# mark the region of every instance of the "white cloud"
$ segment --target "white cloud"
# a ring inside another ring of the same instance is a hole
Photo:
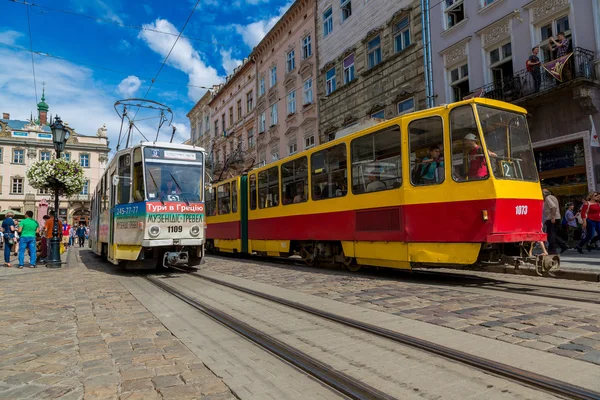
[[[130,75],[119,83],[117,90],[120,94],[128,98],[133,96],[137,92],[143,82],[136,76]]]
[[[150,15],[151,13],[152,15],[153,11],[152,7],[146,4],[144,4],[143,7],[146,13]]]
[[[210,87],[223,81],[216,69],[207,65],[198,52],[193,47],[188,39],[181,37],[173,49],[168,59],[167,64],[187,74],[189,78],[189,84],[199,86]],[[171,49],[174,43],[175,37],[145,30],[140,32],[139,37],[144,40],[149,47],[164,59]],[[178,34],[179,32],[175,26],[168,21],[163,19],[158,19],[153,23],[143,25],[146,28]],[[205,89],[190,87],[188,91],[188,95],[192,100],[196,101],[204,94]]]
[[[121,39],[118,44],[117,49],[124,52],[129,52],[129,51],[131,48],[131,43],[128,41],[124,39]]]
[[[222,63],[223,67],[228,75],[232,73],[236,67],[240,66],[242,64],[242,60],[232,58],[232,52],[231,48],[230,50],[221,49],[220,52],[222,59]]]
[[[173,143],[181,143],[190,138],[190,129],[188,124],[178,123],[174,123],[171,125],[175,126],[176,130],[175,136],[173,140]],[[173,130],[169,130],[170,133]]]
[[[17,39],[23,36],[24,35],[20,32],[15,31],[11,30],[7,30],[7,31],[0,32],[0,43],[3,43],[9,45],[15,45],[17,41]]]
[[[121,16],[119,14],[114,8],[112,4],[115,1],[111,0],[72,0],[73,5],[77,7],[79,11],[88,12],[92,11],[96,11],[95,15],[103,15],[103,18],[114,21],[114,22],[123,23]],[[116,2],[118,4],[120,3]]]
[[[291,1],[278,10],[278,15],[254,22],[247,25],[235,25],[235,28],[238,34],[242,36],[244,42],[251,48],[255,47],[275,25],[290,7],[294,3]]]

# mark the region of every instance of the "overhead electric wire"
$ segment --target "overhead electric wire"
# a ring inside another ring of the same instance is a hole
[[[30,52],[38,55],[52,58],[74,63],[78,65],[94,68],[125,75],[127,76],[132,75],[138,75],[124,71],[123,71],[101,66],[73,61],[63,57],[54,55],[47,53],[31,50],[23,47],[11,45],[4,43],[0,42],[0,46],[11,48],[17,50]],[[197,88],[210,90],[213,88],[204,86],[168,81],[155,79],[156,82]],[[150,80],[152,78],[144,77],[140,77],[140,79]]]
[[[196,9],[200,2],[200,0],[197,0],[188,17],[171,48],[165,58],[161,64],[158,71],[155,76],[151,81],[151,83],[142,99],[146,99],[155,82],[165,65],[173,50],[180,38],[192,17]],[[135,114],[133,119],[134,121],[141,107],[138,107]]]
[[[37,86],[36,79],[35,66],[33,48],[32,39],[31,26],[29,10],[29,6],[26,6],[27,12],[28,29],[29,33],[29,38],[31,55],[32,69],[33,75],[34,89],[36,101],[36,105],[38,103]]]
[[[143,26],[122,23],[114,20],[101,18],[90,15],[77,12],[70,10],[62,9],[31,3],[21,0],[8,0],[9,2],[22,5],[29,7],[36,7],[48,10],[90,19],[98,22],[111,24],[127,28],[147,31],[155,33],[173,36],[180,36],[176,33],[163,31]],[[236,46],[226,45],[196,37],[183,35],[181,37],[191,40],[226,48],[231,48],[240,49]],[[202,22],[203,25],[215,26],[219,26],[223,24],[206,23]]]

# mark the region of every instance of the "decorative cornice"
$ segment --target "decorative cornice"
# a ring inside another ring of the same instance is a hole
[[[385,105],[380,103],[376,103],[367,111],[366,115],[369,116],[376,112],[381,110],[385,108]]]
[[[363,39],[360,41],[364,44],[368,42],[368,41],[372,39],[376,36],[383,31],[384,28],[383,27],[379,27],[374,29],[373,29],[367,33]]]
[[[511,31],[511,21],[516,14],[512,11],[511,13],[481,30],[475,33],[481,36],[482,40],[482,47],[487,48],[510,37]]]
[[[565,9],[569,7],[571,2],[570,0],[537,0],[527,5],[526,8],[532,9],[532,22],[536,23]]]
[[[439,53],[444,59],[444,66],[446,67],[457,64],[462,61],[467,60],[468,57],[467,52],[467,44],[471,37],[467,37],[469,38],[464,39]]]

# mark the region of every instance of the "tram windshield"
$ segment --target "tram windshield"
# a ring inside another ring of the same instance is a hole
[[[477,109],[484,139],[490,155],[490,160],[494,176],[498,179],[503,179],[536,182],[538,178],[537,170],[530,139],[527,123],[524,115],[517,113],[481,105],[477,105]]]
[[[148,201],[173,201],[196,202],[202,201],[203,185],[203,156],[201,152],[184,151],[152,148],[144,148],[146,175],[146,192]]]

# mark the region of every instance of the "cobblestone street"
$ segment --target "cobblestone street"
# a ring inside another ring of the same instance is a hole
[[[7,399],[35,398],[88,399],[200,399],[223,400],[235,398],[226,385],[217,377],[186,347],[176,338],[104,268],[99,260],[82,265],[77,250],[72,249],[68,257],[69,264],[60,270],[0,268],[0,398]]]
[[[340,270],[284,266],[251,261],[237,261],[220,257],[210,257],[202,269],[240,277],[379,311],[462,331],[519,345],[593,363],[600,364],[600,306],[560,300],[546,299],[518,294],[499,294],[480,288],[467,288],[450,284],[434,285],[423,283],[408,282],[383,276],[376,277],[350,273]],[[598,284],[566,281],[551,281],[556,285],[571,285],[579,289],[598,290]],[[528,283],[549,284],[548,279],[523,277]],[[495,274],[494,278],[503,279],[502,275]]]

